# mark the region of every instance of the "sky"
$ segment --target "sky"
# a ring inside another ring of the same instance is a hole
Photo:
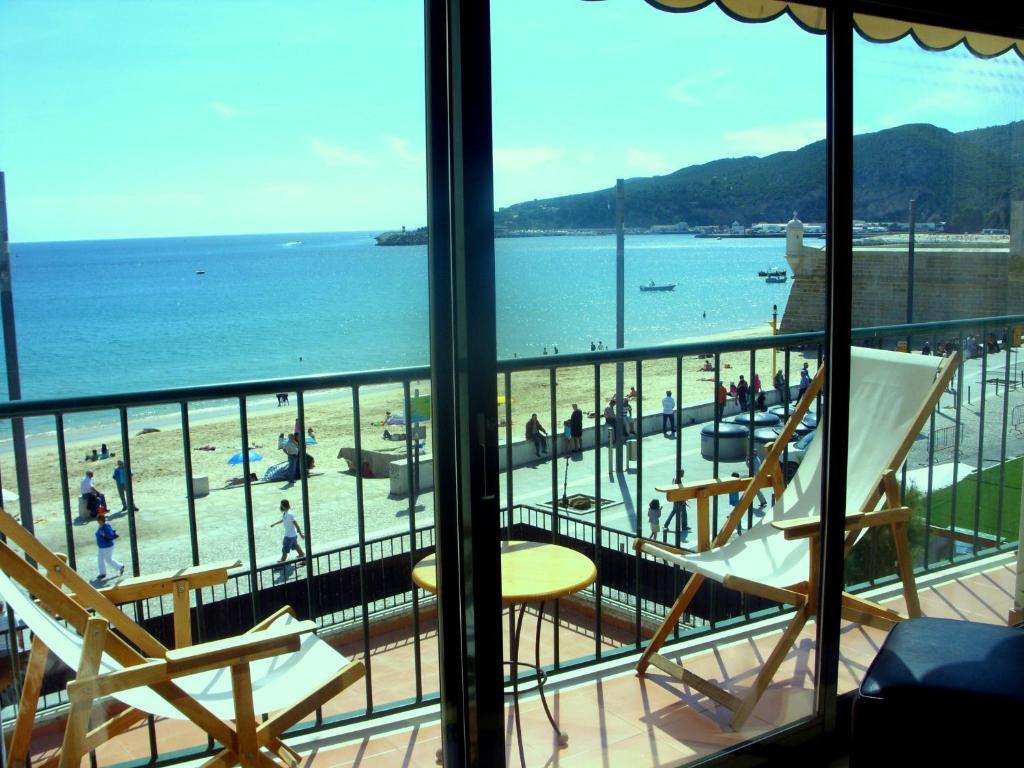
[[[426,220],[423,7],[422,0],[343,0],[262,2],[251,0],[38,0],[0,5],[0,168],[5,172],[10,236],[13,242],[241,233],[379,230],[422,226]],[[712,160],[795,149],[825,137],[824,37],[805,32],[786,16],[765,24],[739,24],[713,5],[695,13],[667,14],[640,0],[492,0],[495,206],[610,187],[616,178],[657,175]],[[962,47],[941,53],[923,51],[910,39],[886,45],[857,40],[855,51],[855,129],[859,134],[917,121],[959,131],[1024,119],[1024,62],[1013,54],[990,60],[977,59]]]

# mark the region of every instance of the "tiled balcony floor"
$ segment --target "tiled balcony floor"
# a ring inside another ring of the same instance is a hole
[[[553,714],[570,736],[569,746],[560,750],[537,697],[528,697],[521,704],[527,766],[614,766],[681,765],[810,714],[813,700],[814,626],[809,624],[741,733],[732,733],[726,726],[730,712],[652,667],[643,679],[633,674],[632,661],[566,684],[547,695]],[[323,768],[338,766],[433,766],[440,743],[439,725],[432,719],[415,726],[407,719],[363,730],[362,734],[324,732],[288,741],[305,756],[304,766]],[[1012,607],[1015,572],[1012,560],[1005,558],[979,572],[952,574],[919,589],[925,615],[1004,624]],[[760,664],[776,642],[779,630],[751,637],[735,636],[684,657],[688,668],[741,694],[748,688]],[[373,637],[372,684],[375,705],[409,699],[415,695],[412,632],[407,627]],[[849,624],[842,629],[840,691],[854,690],[881,644],[885,633]],[[562,659],[594,654],[595,642],[590,619],[563,607],[559,642]],[[141,726],[97,751],[98,764],[105,767],[150,755],[147,729]],[[159,721],[156,730],[160,750],[174,751],[206,742],[191,724]],[[420,626],[423,691],[437,690],[436,631],[432,620]],[[366,688],[361,682],[331,702],[326,715],[363,708]],[[520,765],[510,706],[506,708],[507,765]],[[628,633],[605,628],[602,646],[610,648],[633,643]],[[33,743],[34,760],[45,756],[60,734],[51,734]],[[534,616],[527,616],[522,646],[532,655]],[[553,627],[546,615],[542,646],[550,661]],[[902,611],[902,599],[881,601]]]

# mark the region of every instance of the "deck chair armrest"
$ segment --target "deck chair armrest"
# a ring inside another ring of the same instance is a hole
[[[691,549],[680,548],[667,543],[641,537],[636,537],[633,547],[635,552],[640,552],[645,545],[650,545],[672,554],[687,555],[691,555],[695,552]]]
[[[300,643],[300,635],[316,630],[316,624],[311,621],[302,621],[188,647],[168,651],[165,658],[168,672],[174,675],[185,673],[194,673],[269,657],[298,650]]]
[[[115,604],[120,604],[167,595],[173,593],[176,583],[186,581],[189,591],[226,583],[229,570],[241,566],[241,561],[235,560],[196,566],[126,579],[122,580],[117,586],[99,591]]]
[[[913,511],[907,507],[899,507],[866,513],[859,513],[846,516],[844,528],[848,531],[852,531],[875,526],[907,522]],[[806,538],[817,535],[820,529],[820,517],[814,517],[796,518],[788,520],[772,521],[771,525],[778,530],[782,531],[787,540]]]
[[[662,485],[655,487],[656,492],[665,493],[667,501],[684,501],[697,498],[703,495],[713,496],[734,492],[742,492],[746,490],[753,478],[749,477],[731,478],[714,478],[680,484]],[[761,487],[769,487],[769,484]]]

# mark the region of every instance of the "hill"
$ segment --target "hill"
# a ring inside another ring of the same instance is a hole
[[[985,227],[1009,227],[1009,200],[1024,199],[1024,121],[959,133],[955,133],[927,124],[912,124],[854,137],[854,218],[868,221],[907,222],[909,200],[916,195],[918,222],[946,222],[947,232],[976,232]],[[803,221],[825,221],[826,145],[823,140],[795,150],[765,156],[723,159],[684,168],[667,175],[625,180],[627,228],[687,222],[692,226],[730,223],[785,222],[796,210]],[[614,187],[591,192],[516,204],[499,210],[495,217],[496,232],[531,230],[596,229],[614,227]]]

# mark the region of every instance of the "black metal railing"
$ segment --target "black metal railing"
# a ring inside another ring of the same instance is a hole
[[[757,352],[776,349],[781,354],[784,389],[767,391],[787,415],[802,360],[821,361],[822,333],[806,333],[500,361],[499,372],[504,384],[504,532],[507,537],[557,542],[583,551],[597,563],[598,581],[580,597],[593,613],[594,652],[574,658],[562,658],[557,602],[551,631],[556,668],[577,667],[641,647],[651,624],[665,614],[687,574],[633,554],[632,542],[642,527],[644,477],[668,483],[683,464],[683,417],[711,427],[706,468],[712,477],[736,462],[725,455],[722,423],[739,409],[734,401],[717,408],[723,354],[748,353],[742,372],[748,380],[774,381],[774,370],[760,377]],[[170,406],[177,410],[182,439],[182,481],[188,516],[188,548],[193,565],[212,558],[205,554],[192,474],[191,411],[197,404],[229,400],[238,414],[240,446],[248,447],[249,400],[282,392],[295,393],[300,435],[305,432],[307,400],[321,392],[344,391],[351,400],[355,477],[350,534],[344,541],[322,541],[306,472],[299,479],[301,519],[307,540],[302,566],[260,561],[256,554],[253,491],[248,451],[241,451],[247,561],[223,585],[203,589],[194,596],[195,634],[200,641],[238,632],[285,603],[326,630],[348,630],[354,652],[366,661],[365,704],[348,717],[360,718],[430,702],[437,694],[424,689],[421,635],[425,596],[411,584],[411,568],[434,544],[429,491],[421,487],[418,462],[429,465],[429,454],[421,456],[412,428],[407,428],[400,471],[407,494],[393,503],[404,508],[408,525],[400,530],[368,530],[360,392],[378,384],[400,388],[405,414],[411,414],[413,387],[429,379],[429,369],[422,367],[184,388],[74,399],[12,402],[0,404],[0,424],[15,419],[50,419],[55,433],[65,545],[73,566],[84,553],[76,550],[74,503],[77,496],[69,478],[66,418],[75,414],[115,410],[127,473],[127,521],[133,573],[154,571],[138,541],[131,474],[131,409]],[[1014,347],[998,344],[961,368],[907,462],[929,470],[917,504],[919,570],[927,571],[1018,545],[1005,509],[1006,463],[1024,453],[1020,428],[1023,393]],[[571,368],[591,369],[593,401],[585,435],[593,461],[592,507],[584,520],[559,504],[566,495],[567,477],[558,460],[567,456],[560,439],[550,440],[551,471],[540,485],[525,442],[513,436],[513,403],[518,375],[546,371],[549,423],[558,425],[559,372]],[[1009,338],[1008,328],[1024,322],[1024,314],[994,318],[857,329],[853,343],[892,347],[970,350],[969,336]],[[374,621],[395,614],[412,617],[412,695],[398,701],[377,701],[373,691]],[[777,608],[708,586],[676,628],[676,635],[710,632]],[[652,362],[674,371],[675,425],[671,448],[646,440],[662,421],[660,401],[645,409],[643,381]],[[634,401],[636,438],[632,449],[624,438],[623,392],[602,392],[603,377],[617,365],[629,366],[639,394]],[[171,600],[151,600],[125,607],[160,638],[171,639]],[[684,391],[683,361],[707,361],[713,373],[702,392]],[[854,586],[877,585],[895,577],[873,554]],[[940,495],[932,491],[936,459],[953,464],[952,485]],[[959,484],[962,463],[970,463],[977,481],[969,491]],[[604,426],[604,403],[615,393],[614,428]],[[33,525],[31,488],[17,489],[28,502],[26,522]],[[712,537],[724,520],[714,500]],[[617,495],[626,519],[610,505],[609,488]],[[751,418],[758,407],[751,396],[744,409]],[[746,437],[748,454],[757,448],[752,430]],[[43,706],[62,703],[56,689]],[[300,441],[300,466],[306,466],[306,447]],[[517,488],[535,498],[527,503],[517,497]],[[315,727],[331,720],[318,715]],[[678,544],[680,531],[669,532]]]

